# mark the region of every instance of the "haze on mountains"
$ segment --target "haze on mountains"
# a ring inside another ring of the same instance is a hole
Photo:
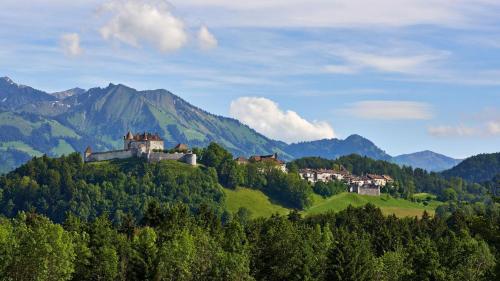
[[[26,86],[17,84],[8,77],[2,77],[0,81],[0,172],[6,172],[25,162],[33,156],[40,156],[44,154],[55,156],[83,150],[90,144],[95,151],[114,149],[122,147],[122,136],[126,131],[139,132],[148,131],[157,132],[164,138],[166,148],[179,143],[185,143],[192,147],[206,146],[211,142],[216,142],[227,148],[234,156],[245,155],[278,153],[282,159],[288,160],[306,156],[319,156],[331,159],[354,153],[375,159],[392,161],[402,165],[409,165],[433,171],[442,170],[452,167],[460,161],[432,152],[425,152],[393,157],[362,136],[352,135],[343,140],[339,139],[328,139],[290,144],[268,138],[234,119],[212,114],[194,106],[168,91],[163,89],[139,91],[121,84],[117,85],[111,84],[104,88],[97,87],[87,90],[76,88],[51,94]]]

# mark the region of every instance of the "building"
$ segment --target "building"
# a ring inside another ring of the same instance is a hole
[[[235,159],[235,160],[237,164],[243,165],[248,163],[249,162],[248,159],[242,156],[239,157]]]
[[[350,192],[354,192],[359,194],[361,195],[380,196],[380,186],[376,185],[372,183],[365,183],[365,184],[358,186],[360,185],[352,185],[350,188]]]
[[[387,183],[387,181],[385,177],[380,175],[371,174],[367,174],[367,178],[374,184],[378,186],[385,186]]]
[[[178,147],[183,149],[182,152],[168,153],[164,152],[164,141],[160,138],[158,134],[145,133],[133,135],[130,131],[123,137],[124,143],[123,150],[118,150],[102,152],[93,152],[91,148],[88,146],[84,153],[84,161],[87,162],[103,161],[115,159],[123,159],[135,157],[140,158],[144,158],[148,160],[148,162],[157,162],[163,160],[174,160],[186,163],[192,165],[197,165],[197,156],[188,150],[186,145],[176,147],[176,152]]]
[[[287,171],[286,164],[285,162],[278,159],[278,155],[279,154],[276,153],[269,155],[257,155],[251,156],[248,160],[244,157],[239,157],[235,159],[236,163],[240,164],[255,163],[269,163],[280,169],[282,171],[286,173]]]

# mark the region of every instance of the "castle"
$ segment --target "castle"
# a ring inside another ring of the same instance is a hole
[[[174,153],[170,153],[164,152],[164,142],[158,134],[145,133],[133,135],[130,131],[123,137],[124,143],[124,147],[120,150],[101,152],[92,152],[91,148],[88,146],[84,153],[84,161],[87,162],[103,161],[115,159],[122,159],[134,157],[143,158],[147,159],[150,162],[157,162],[163,160],[174,160],[186,163],[192,165],[197,165],[197,155],[187,150],[187,145],[181,144],[177,145]]]

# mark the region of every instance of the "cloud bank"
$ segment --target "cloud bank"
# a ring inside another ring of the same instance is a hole
[[[477,134],[477,130],[475,128],[466,126],[465,125],[451,126],[445,126],[441,125],[443,126],[432,126],[428,128],[428,133],[433,136],[438,137],[466,137],[473,136]]]
[[[499,7],[498,1],[486,0],[479,0],[475,1],[467,0],[446,1],[440,0],[379,0],[375,1],[357,0],[263,0],[245,1],[223,0],[171,0],[177,7],[184,7],[200,14],[207,10],[216,9],[222,11],[212,18],[211,22],[220,26],[267,27],[355,27],[401,27],[417,25],[437,25],[451,27],[474,25],[488,20],[496,15],[490,11]]]
[[[359,118],[366,119],[393,120],[420,120],[431,119],[433,115],[431,108],[427,103],[408,101],[388,101],[371,100],[367,101],[362,101],[351,104],[350,106],[342,110],[349,115]]]
[[[257,97],[241,97],[231,102],[230,109],[230,115],[238,120],[254,129],[258,132],[270,138],[280,140],[289,143],[303,141],[309,141],[327,138],[331,138],[336,137],[333,128],[327,122],[321,121],[308,121],[303,118],[293,111],[280,109],[277,103],[269,99]]]
[[[500,120],[493,120],[474,126],[457,125],[455,126],[445,125],[435,126],[431,126],[427,128],[428,134],[435,137],[493,137],[500,136]]]
[[[162,52],[167,52],[179,49],[187,43],[188,39],[188,35],[183,21],[175,16],[170,12],[169,8],[164,2],[154,1],[129,0],[127,1],[112,1],[103,5],[101,11],[110,15],[110,20],[99,29],[102,37],[107,40],[115,40],[136,47],[140,47],[145,42],[153,46]]]
[[[66,33],[68,34],[63,34],[60,38],[60,45],[65,55],[70,56],[77,56],[82,55],[83,51],[80,45],[80,36],[76,33]]]

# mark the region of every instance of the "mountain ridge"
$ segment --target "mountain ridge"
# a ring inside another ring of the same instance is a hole
[[[0,164],[0,172],[7,171],[20,164],[29,156],[44,154],[55,156],[73,151],[82,151],[89,144],[97,151],[121,148],[123,134],[127,131],[141,132],[146,131],[158,132],[164,138],[166,147],[172,146],[178,143],[185,143],[191,146],[205,146],[214,141],[220,143],[236,156],[246,156],[278,152],[283,160],[288,160],[308,156],[319,156],[331,159],[354,153],[380,160],[390,161],[392,157],[369,140],[357,134],[350,135],[345,139],[328,139],[290,144],[268,138],[236,119],[213,114],[191,104],[185,100],[165,89],[148,90],[140,91],[122,84],[109,83],[107,87],[96,87],[86,90],[75,88],[52,94],[26,86],[21,86],[8,78],[0,78],[0,140],[4,141],[0,147],[0,155],[6,165]],[[14,96],[20,96],[2,107],[2,96],[8,100]]]
[[[459,159],[455,159],[429,150],[422,151],[394,156],[391,161],[397,164],[415,167],[427,167],[426,171],[427,170],[436,172],[445,170],[450,168],[458,164],[463,160]]]

